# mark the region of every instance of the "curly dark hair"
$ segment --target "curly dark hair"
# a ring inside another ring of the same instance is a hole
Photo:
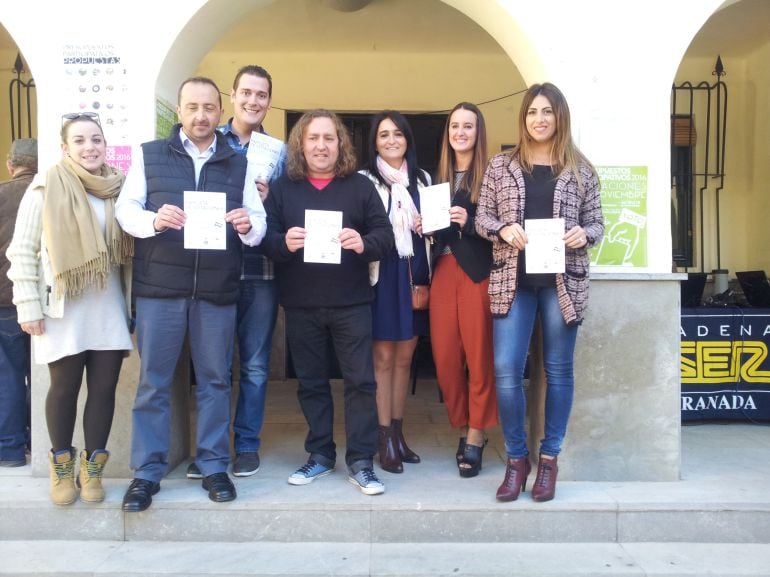
[[[330,118],[334,124],[339,141],[339,155],[334,168],[334,175],[340,177],[346,177],[356,171],[357,162],[352,142],[347,129],[340,119],[334,112],[324,109],[316,109],[303,114],[291,130],[287,143],[287,157],[286,164],[288,177],[293,180],[300,180],[307,177],[308,169],[303,150],[303,139],[308,126],[315,118]]]

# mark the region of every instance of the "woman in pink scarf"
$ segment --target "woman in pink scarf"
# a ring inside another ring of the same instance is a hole
[[[403,462],[418,463],[421,458],[407,446],[403,436],[402,425],[412,359],[419,335],[428,335],[428,310],[416,311],[412,309],[410,279],[416,285],[428,285],[430,278],[427,250],[421,234],[418,188],[430,184],[428,174],[418,168],[413,133],[405,117],[396,111],[384,111],[373,118],[369,136],[368,163],[364,172],[374,183],[392,222],[396,243],[392,253],[380,261],[378,277],[374,286],[376,295],[373,305],[373,348],[379,424],[379,465],[388,472],[403,473]]]

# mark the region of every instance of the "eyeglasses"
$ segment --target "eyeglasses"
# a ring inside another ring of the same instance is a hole
[[[87,112],[81,112],[67,113],[62,115],[62,125],[79,120],[88,120],[96,122],[97,124],[101,126],[99,114],[95,112],[85,111]]]

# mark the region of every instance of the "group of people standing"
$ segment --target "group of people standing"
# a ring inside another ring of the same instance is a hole
[[[525,488],[531,466],[525,433],[526,398],[523,386],[528,354],[536,320],[542,327],[546,382],[545,427],[531,496],[538,501],[553,500],[558,470],[557,460],[567,428],[574,390],[573,360],[578,328],[583,319],[588,293],[588,249],[602,239],[603,225],[598,177],[592,165],[572,141],[569,107],[561,91],[551,83],[532,85],[524,95],[519,115],[519,142],[513,152],[503,152],[488,160],[486,129],[483,113],[473,104],[464,101],[450,111],[442,137],[436,182],[451,184],[450,227],[423,235],[420,213],[420,191],[431,184],[431,177],[418,167],[413,133],[404,115],[387,110],[373,117],[364,174],[373,182],[394,230],[395,246],[380,260],[373,279],[372,330],[379,435],[378,454],[382,470],[401,474],[404,463],[418,463],[420,458],[404,440],[403,420],[410,369],[418,337],[429,334],[439,384],[451,425],[460,432],[456,460],[460,477],[478,476],[487,439],[485,431],[501,422],[507,456],[505,477],[495,495],[499,501],[514,501]],[[564,220],[565,269],[563,273],[528,273],[526,268],[527,220],[556,218]],[[415,285],[430,284],[429,310],[414,309],[410,292]]]
[[[347,130],[337,115],[321,108],[304,114],[293,128],[272,179],[255,181],[247,176],[246,154],[251,133],[260,131],[272,97],[272,78],[261,66],[246,66],[237,73],[230,96],[235,115],[222,126],[221,92],[210,78],[185,79],[178,92],[178,123],[167,138],[143,144],[134,155],[128,177],[105,164],[106,143],[96,114],[72,114],[62,118],[62,161],[33,180],[21,202],[8,257],[21,330],[33,336],[36,362],[48,364],[52,383],[46,400],[52,501],[62,506],[78,499],[75,471],[78,456],[72,444],[80,383],[85,370],[88,396],[83,418],[85,439],[77,478],[82,501],[103,501],[102,476],[120,366],[132,345],[129,332],[134,311],[141,370],[133,413],[131,466],[135,473],[122,502],[124,512],[147,510],[168,468],[172,381],[186,335],[195,375],[197,410],[196,454],[186,476],[200,480],[211,501],[222,502],[237,498],[229,473],[231,368],[236,334],[240,361],[240,390],[233,421],[235,477],[257,473],[271,342],[278,304],[284,308],[287,340],[298,381],[298,400],[308,425],[306,462],[287,478],[291,485],[306,485],[333,472],[337,457],[333,434],[334,407],[330,382],[333,351],[343,377],[347,479],[366,495],[382,494],[384,486],[373,469],[376,456],[382,469],[395,474],[421,459],[405,441],[403,423],[411,363],[419,336],[430,335],[437,375],[451,424],[460,433],[455,463],[462,478],[479,475],[487,430],[501,421],[507,456],[505,477],[496,495],[500,501],[516,500],[531,470],[525,435],[524,369],[535,320],[541,320],[547,385],[545,426],[532,498],[553,499],[559,455],[572,403],[574,347],[587,300],[588,248],[601,239],[603,224],[596,172],[572,141],[569,110],[561,92],[550,83],[534,85],[525,94],[519,115],[519,146],[488,161],[485,121],[477,106],[463,102],[450,111],[443,134],[439,167],[434,179],[418,166],[414,135],[404,115],[388,110],[374,116],[361,172]],[[225,192],[228,229],[225,251],[184,248],[184,191]],[[565,273],[526,273],[526,219],[564,218]],[[341,214],[338,264],[305,258],[308,210]],[[451,185],[450,227],[423,235],[419,192],[434,181]],[[429,307],[413,307],[412,287],[431,285]]]

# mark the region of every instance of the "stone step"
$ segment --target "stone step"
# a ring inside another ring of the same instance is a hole
[[[659,542],[618,544],[585,542],[568,544],[551,542],[519,544],[461,543],[409,543],[387,544],[308,542],[286,543],[254,542],[243,543],[130,541],[38,541],[0,541],[0,574],[24,577],[76,576],[135,577],[254,576],[277,577],[313,577],[321,575],[403,577],[469,576],[474,577],[509,577],[513,575],[532,577],[702,577],[767,577],[770,566],[770,547],[763,544]]]
[[[556,542],[633,543],[637,542],[770,543],[770,499],[765,484],[735,488],[720,481],[665,483],[560,483],[555,501],[536,504],[527,491],[515,503],[497,503],[493,495],[503,473],[502,465],[491,463],[478,478],[465,480],[448,474],[425,479],[416,476],[381,474],[387,488],[386,494],[373,497],[363,495],[347,482],[347,475],[341,470],[302,488],[288,485],[284,473],[265,467],[255,477],[235,479],[239,499],[229,503],[211,503],[198,482],[179,477],[183,471],[164,481],[149,510],[142,513],[124,514],[119,506],[129,480],[106,479],[107,500],[94,506],[80,502],[64,508],[50,504],[46,479],[23,476],[4,477],[0,485],[0,540],[34,540],[63,539],[106,541],[326,542],[349,543],[525,543]]]

